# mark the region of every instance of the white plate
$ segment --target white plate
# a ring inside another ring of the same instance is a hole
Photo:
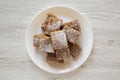
[[[93,35],[92,30],[90,26],[83,16],[76,10],[68,7],[62,6],[53,6],[55,7],[51,7],[46,9],[42,11],[37,14],[36,15],[32,20],[28,26],[26,32],[25,38],[26,44],[26,48],[29,56],[34,63],[40,68],[48,72],[55,73],[55,74],[59,74],[69,72],[74,70],[83,64],[86,60],[90,54],[92,48],[93,42]],[[59,17],[63,19],[63,22],[69,21],[74,19],[78,19],[80,21],[81,29],[81,35],[79,41],[80,46],[81,44],[82,49],[83,49],[81,54],[79,58],[77,60],[73,60],[68,64],[64,64],[58,68],[59,67],[53,67],[49,65],[46,61],[46,60],[45,56],[41,55],[37,49],[33,46],[33,35],[36,33],[42,33],[41,26],[40,28],[41,23],[45,20],[47,12],[48,13],[51,12],[58,16]]]

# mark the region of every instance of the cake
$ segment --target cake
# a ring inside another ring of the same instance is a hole
[[[63,48],[65,49],[60,49],[56,50],[56,56],[57,60],[64,60],[64,61],[68,60],[68,59],[70,56],[70,52],[69,48]]]
[[[50,33],[50,32],[59,30],[62,24],[62,19],[59,18],[51,13],[50,13],[46,15],[48,16],[47,17],[44,22],[43,22],[41,27],[45,34],[49,35]]]
[[[50,37],[47,36],[42,34],[35,34],[33,40],[33,44],[35,47],[39,47],[39,50],[42,51],[47,52],[54,53],[54,51],[51,44],[51,40]]]
[[[73,20],[69,22],[64,23],[63,26],[63,27],[67,26],[72,28],[78,31],[82,30],[80,29],[80,25],[79,20],[75,19],[77,20]]]
[[[68,41],[72,43],[76,43],[77,39],[78,40],[80,33],[80,32],[67,26],[66,26],[62,29],[65,31],[66,35]]]
[[[82,49],[79,45],[75,44],[69,43],[69,47],[71,56],[74,58],[75,58],[79,57],[80,53],[81,53]]]
[[[35,34],[33,37],[33,46],[38,48],[40,53],[40,54],[44,54],[46,58],[47,63],[52,65],[56,65],[62,63],[67,63],[65,62],[70,63],[67,61],[72,61],[69,59],[74,58],[78,58],[82,50],[82,49],[77,43],[77,42],[79,38],[81,29],[80,28],[79,20],[75,19],[77,20],[71,20],[73,21],[63,23],[62,19],[61,19],[53,14],[52,13],[48,13],[46,18],[44,22],[42,23],[41,28],[43,31],[43,33],[41,34]]]
[[[68,46],[65,32],[62,30],[58,31],[51,32],[51,36],[52,44],[54,50],[59,49],[67,48]]]
[[[47,61],[49,64],[53,64],[64,63],[64,60],[57,60],[56,55],[55,53],[47,53]]]

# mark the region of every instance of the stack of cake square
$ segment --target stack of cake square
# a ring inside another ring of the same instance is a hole
[[[47,58],[46,58],[48,63],[50,64],[63,63],[67,61],[69,61],[70,57],[77,58],[81,52],[82,50],[80,46],[78,45],[77,44],[78,39],[80,36],[80,30],[81,32],[79,21],[77,20],[73,20],[69,22],[63,23],[63,20],[54,15],[55,14],[49,13],[46,18],[44,22],[42,23],[41,27],[44,33],[42,34],[35,34],[33,37],[33,45],[36,47],[38,47],[40,52],[47,54]]]

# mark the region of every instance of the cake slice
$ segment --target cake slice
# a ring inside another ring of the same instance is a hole
[[[56,50],[56,56],[57,60],[64,60],[64,61],[68,60],[68,59],[70,56],[70,52],[69,48],[63,48],[65,49],[60,49]]]
[[[56,55],[55,53],[47,53],[47,61],[49,64],[53,64],[64,63],[64,60],[57,60]]]
[[[76,43],[77,39],[78,40],[80,33],[80,32],[67,26],[66,26],[62,29],[65,31],[67,38],[68,41],[72,43]]]
[[[35,34],[33,37],[33,46],[38,47],[39,47],[39,44],[40,34]]]
[[[61,31],[57,31],[51,32],[51,36],[52,44],[54,50],[59,49],[67,48],[68,46],[65,32],[62,30]]]
[[[78,31],[82,30],[80,29],[80,25],[79,20],[72,20],[72,21],[64,23],[63,26],[63,27],[66,26],[70,27]]]
[[[42,34],[35,34],[33,40],[33,44],[35,47],[39,47],[39,50],[45,52],[55,53],[54,52],[54,51],[51,44],[51,40],[50,37],[47,36]]]
[[[59,30],[62,24],[62,19],[61,19],[54,15],[49,13],[48,15],[47,13],[47,17],[45,21],[43,22],[41,27],[45,34],[49,35],[50,33],[50,32],[54,31]]]
[[[71,56],[74,58],[75,58],[79,57],[80,53],[81,53],[82,49],[79,45],[75,44],[69,43],[69,47]]]

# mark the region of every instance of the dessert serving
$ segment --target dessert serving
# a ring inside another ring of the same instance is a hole
[[[46,54],[47,56],[46,55],[46,60],[48,63],[49,64],[62,64],[68,61],[73,58],[73,59],[77,59],[79,56],[82,50],[82,48],[77,43],[78,40],[80,36],[80,32],[81,32],[79,20],[74,20],[67,22],[63,22],[63,20],[55,15],[51,13],[48,13],[46,18],[45,21],[44,20],[41,26],[42,31],[43,29],[43,33],[41,34],[34,34],[33,37],[33,46],[39,49],[41,55],[42,54]]]

